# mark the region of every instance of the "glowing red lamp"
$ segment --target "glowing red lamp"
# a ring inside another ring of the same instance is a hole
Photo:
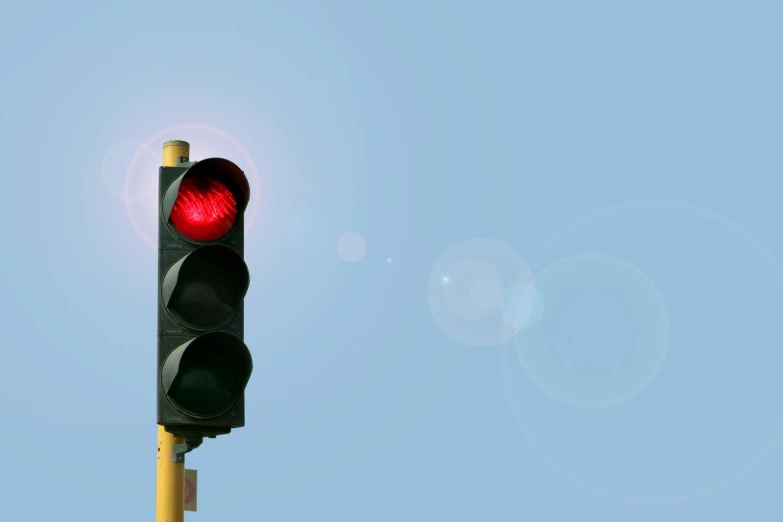
[[[237,202],[232,192],[224,183],[217,179],[204,176],[186,177],[180,184],[177,198],[171,211],[170,220],[174,227],[187,238],[197,241],[214,241],[226,235],[233,228],[237,215]]]

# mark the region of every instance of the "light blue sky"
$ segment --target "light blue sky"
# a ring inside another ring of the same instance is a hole
[[[0,430],[0,520],[152,521],[155,501],[156,252],[143,239],[153,233],[155,202],[148,197],[163,140],[189,139],[195,160],[214,154],[234,159],[250,175],[253,204],[245,254],[252,278],[246,301],[246,339],[256,364],[247,392],[247,426],[188,455],[187,466],[199,470],[199,511],[187,520],[350,521],[765,521],[783,518],[781,437],[783,241],[781,237],[782,5],[778,2],[315,2],[221,2],[48,3],[14,2],[0,10],[0,152],[5,163],[0,175],[4,349]],[[126,178],[131,156],[147,139],[150,143]]]

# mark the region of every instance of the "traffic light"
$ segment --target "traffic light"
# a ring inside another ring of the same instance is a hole
[[[197,439],[225,434],[245,424],[244,391],[252,371],[252,358],[244,340],[243,301],[249,285],[249,272],[244,260],[244,214],[250,194],[248,181],[241,169],[227,159],[213,158],[191,163],[186,156],[175,160],[176,166],[162,166],[159,172],[159,241],[157,422],[176,438]]]

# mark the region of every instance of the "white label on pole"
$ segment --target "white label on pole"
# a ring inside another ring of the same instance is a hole
[[[184,510],[193,512],[197,511],[197,470],[185,469],[184,482]]]

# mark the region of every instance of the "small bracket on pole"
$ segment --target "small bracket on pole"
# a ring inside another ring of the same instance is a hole
[[[196,437],[198,438],[186,439],[184,444],[177,444],[173,446],[173,461],[176,463],[184,463],[185,459],[185,454],[193,450],[201,445],[203,441],[203,437]]]
[[[194,161],[189,161],[189,157],[179,156],[177,166],[180,167],[190,167],[196,164],[198,162]]]

